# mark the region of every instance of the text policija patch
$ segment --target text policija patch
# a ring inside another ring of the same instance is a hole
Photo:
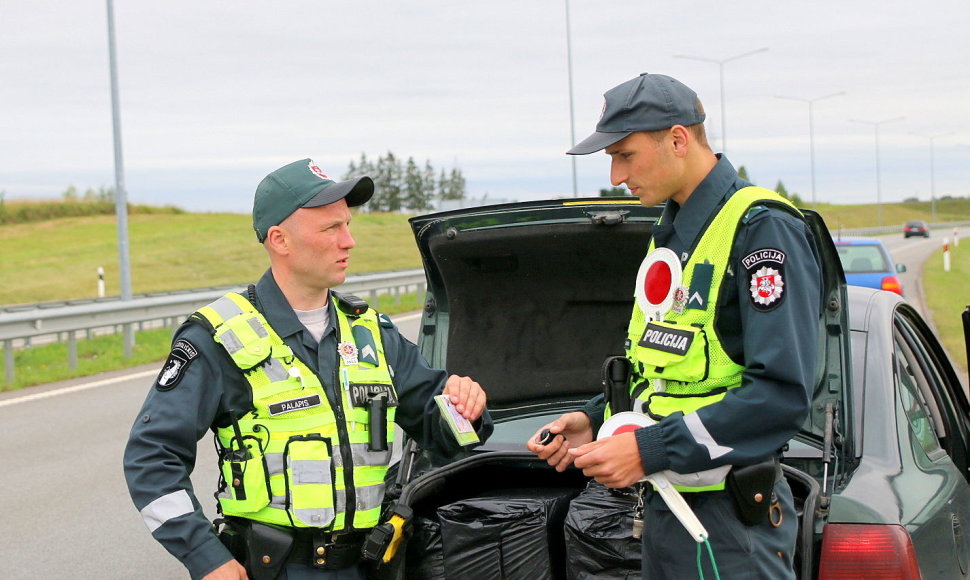
[[[183,339],[179,339],[174,344],[169,356],[165,362],[159,375],[156,381],[156,389],[160,391],[167,391],[175,388],[183,377],[189,365],[198,355],[197,349],[187,340]]]
[[[750,280],[749,291],[752,306],[758,311],[769,311],[779,306],[785,296],[784,264],[787,256],[779,250],[770,248],[764,248],[753,252],[742,259],[742,264],[746,271]]]
[[[693,332],[657,325],[649,322],[639,345],[643,347],[683,356],[687,353],[694,337]]]
[[[349,392],[353,407],[366,407],[372,398],[383,397],[387,400],[387,407],[397,407],[398,401],[395,392],[391,385],[385,384],[375,384],[351,383]]]

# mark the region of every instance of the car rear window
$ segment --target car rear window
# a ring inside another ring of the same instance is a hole
[[[879,247],[874,245],[842,245],[837,248],[844,271],[848,273],[881,272],[889,271],[890,269]]]

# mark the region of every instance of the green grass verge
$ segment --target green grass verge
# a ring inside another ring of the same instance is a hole
[[[68,343],[53,343],[14,351],[15,380],[11,382],[6,381],[6,357],[0,357],[0,392],[16,390],[26,387],[93,375],[104,372],[124,369],[155,362],[161,363],[168,355],[172,334],[172,328],[160,328],[137,332],[131,358],[124,358],[122,338],[120,334],[100,336],[77,340],[77,367],[73,369],[68,368]],[[375,308],[390,315],[419,310],[423,307],[423,297],[412,292],[395,297],[388,295],[379,295]]]
[[[967,373],[967,358],[962,325],[962,313],[970,303],[970,296],[966,291],[967,282],[970,278],[970,240],[964,240],[962,246],[950,245],[950,271],[944,271],[944,260],[942,247],[935,252],[924,265],[922,285],[927,307],[938,335],[956,365],[964,377]]]

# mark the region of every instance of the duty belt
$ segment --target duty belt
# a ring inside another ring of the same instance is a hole
[[[294,543],[287,561],[321,569],[335,570],[347,568],[362,561],[362,548],[366,534],[362,532],[356,532],[336,534],[313,533],[300,529],[294,529]]]

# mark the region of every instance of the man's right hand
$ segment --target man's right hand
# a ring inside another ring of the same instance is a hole
[[[245,569],[240,563],[235,560],[230,560],[203,577],[202,580],[249,580]]]
[[[582,412],[571,412],[564,415],[539,429],[526,443],[526,447],[558,471],[562,472],[573,462],[574,457],[566,452],[571,447],[577,447],[593,441],[593,435],[590,420],[587,414]],[[555,436],[549,443],[544,445],[538,442],[540,435],[547,428]]]

